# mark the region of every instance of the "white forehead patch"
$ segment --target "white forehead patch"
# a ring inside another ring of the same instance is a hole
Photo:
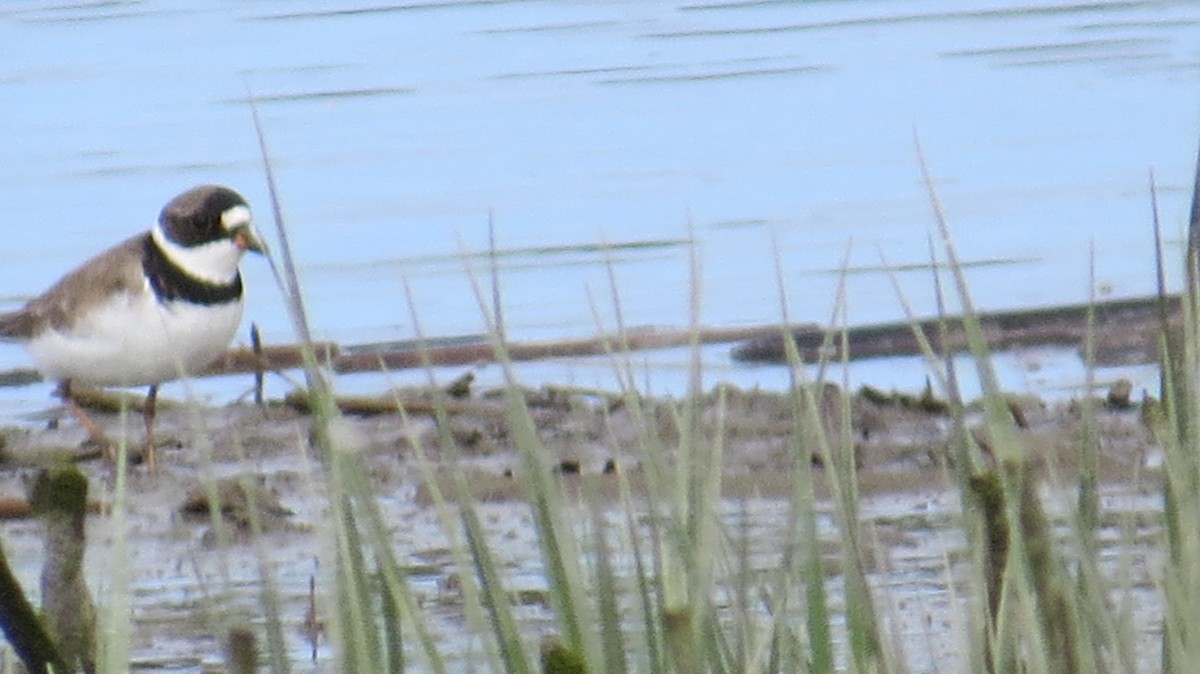
[[[239,205],[226,210],[221,216],[221,222],[222,226],[226,231],[230,231],[236,228],[250,225],[251,221],[251,213],[247,206]]]

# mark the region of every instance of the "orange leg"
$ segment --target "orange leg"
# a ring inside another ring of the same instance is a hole
[[[75,401],[71,393],[71,383],[69,379],[61,382],[58,389],[57,394],[62,400],[67,409],[89,433],[89,441],[103,448],[106,455],[111,456],[112,442],[107,436]]]
[[[112,449],[116,446],[75,400],[72,395],[70,380],[64,380],[59,386],[57,394],[62,400],[67,409],[88,432],[90,442],[102,448],[105,456],[111,461],[117,460]],[[143,415],[145,426],[145,437],[143,458],[151,472],[156,471],[157,467],[153,428],[156,415],[157,385],[153,385],[149,389],[143,410]]]

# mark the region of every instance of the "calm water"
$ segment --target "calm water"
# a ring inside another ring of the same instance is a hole
[[[793,320],[829,320],[841,261],[849,249],[848,318],[857,323],[899,318],[903,311],[880,264],[925,264],[932,220],[917,168],[913,130],[919,134],[965,261],[981,307],[999,308],[1084,300],[1092,247],[1100,291],[1119,297],[1153,290],[1147,171],[1158,174],[1164,223],[1172,235],[1183,226],[1200,119],[1200,5],[1190,2],[663,2],[420,2],[407,4],[254,2],[7,2],[0,9],[0,109],[4,243],[0,251],[0,300],[11,306],[37,292],[81,259],[151,223],[165,199],[202,180],[231,184],[251,198],[266,229],[272,219],[246,95],[257,95],[314,324],[319,336],[350,343],[412,337],[414,328],[402,287],[410,285],[423,329],[433,336],[478,333],[485,327],[464,267],[485,268],[463,255],[486,250],[488,218],[495,222],[506,322],[515,339],[587,335],[614,323],[606,264],[611,261],[628,325],[687,325],[691,241],[702,260],[703,323],[716,326],[769,323],[781,317],[772,249],[777,244]],[[265,263],[248,261],[249,312],[269,341],[292,341],[292,333]],[[750,383],[781,380],[775,370],[732,367],[720,349],[712,352],[712,377]],[[900,273],[908,298],[921,314],[934,311],[928,272]],[[45,389],[4,393],[8,409],[43,406]],[[20,348],[0,346],[0,369],[29,364]],[[1016,386],[1064,385],[1052,375],[1025,374]],[[546,376],[590,378],[589,370],[555,366]],[[669,370],[684,359],[661,353],[646,362]]]

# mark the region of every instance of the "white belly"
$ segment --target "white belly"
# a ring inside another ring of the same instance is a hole
[[[114,298],[110,303],[91,312],[68,331],[47,330],[28,342],[27,347],[45,378],[53,380],[69,379],[101,386],[142,386],[177,379],[196,372],[210,363],[228,347],[240,323],[243,305],[241,300],[221,305],[206,306],[183,302],[159,303],[149,289],[143,293],[127,293]]]

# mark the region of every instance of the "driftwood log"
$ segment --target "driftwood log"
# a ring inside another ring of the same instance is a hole
[[[1163,318],[1174,328],[1180,324],[1180,302],[1178,296],[1135,298],[1033,309],[978,313],[978,317],[990,351],[1051,345],[1078,348],[1082,355],[1088,331],[1092,331],[1095,365],[1114,365],[1153,362],[1158,356],[1158,346]],[[823,356],[833,360],[921,354],[913,323],[898,322],[854,327],[847,329],[848,355],[840,352],[840,338],[831,339],[828,353],[821,354],[828,330],[806,327],[790,331],[801,357],[810,363]],[[966,351],[968,347],[961,315],[919,320],[916,325],[937,353]],[[756,337],[735,346],[732,355],[734,360],[749,362],[786,363],[783,335],[775,334]],[[1089,328],[1089,310],[1094,317]]]
[[[1178,326],[1180,305],[1178,296],[1150,296],[1040,308],[979,313],[982,329],[992,351],[1050,345],[1083,349],[1089,328],[1089,310],[1093,315],[1091,327],[1097,365],[1110,365],[1153,362],[1156,358],[1162,317]],[[739,342],[731,351],[734,361],[786,363],[783,342],[785,331],[793,336],[802,358],[810,362],[819,360],[828,329],[815,324],[790,326],[768,325],[733,328],[700,328],[696,330],[632,330],[623,335],[606,335],[588,338],[506,343],[505,356],[513,361],[592,356],[629,351],[638,351]],[[319,360],[341,373],[404,369],[432,365],[468,365],[496,360],[495,348],[485,335],[340,347],[329,342],[316,345]],[[912,323],[903,321],[847,328],[848,359],[921,354]],[[259,356],[249,349],[233,349],[203,374],[224,374],[299,367],[303,359],[297,346],[265,347]],[[938,352],[966,350],[967,344],[959,315],[921,320],[916,324]],[[843,356],[836,348],[825,356],[839,360]]]
[[[504,352],[511,361],[593,356],[615,353],[739,342],[732,350],[732,359],[745,362],[786,363],[783,335],[790,332],[802,358],[810,362],[819,360],[828,329],[814,324],[788,326],[768,325],[733,328],[700,328],[696,330],[630,330],[626,334],[574,339],[506,343]],[[469,365],[496,360],[495,348],[485,335],[346,346],[323,341],[313,345],[318,361],[340,373],[364,372],[422,367],[427,363],[438,366]],[[1096,365],[1107,365],[1151,362],[1156,359],[1162,314],[1179,325],[1179,300],[1178,296],[1129,298],[1095,303],[1093,329]],[[1058,345],[1082,349],[1087,334],[1089,305],[1085,303],[1044,308],[979,313],[989,348],[994,351],[1045,345]],[[911,323],[902,322],[850,327],[846,330],[850,359],[921,353]],[[198,376],[285,370],[303,367],[303,348],[295,344],[231,349]],[[917,323],[936,351],[963,351],[967,347],[959,316],[922,320]],[[37,371],[24,368],[0,372],[0,386],[21,386],[41,381]],[[837,338],[826,358],[841,359]]]

